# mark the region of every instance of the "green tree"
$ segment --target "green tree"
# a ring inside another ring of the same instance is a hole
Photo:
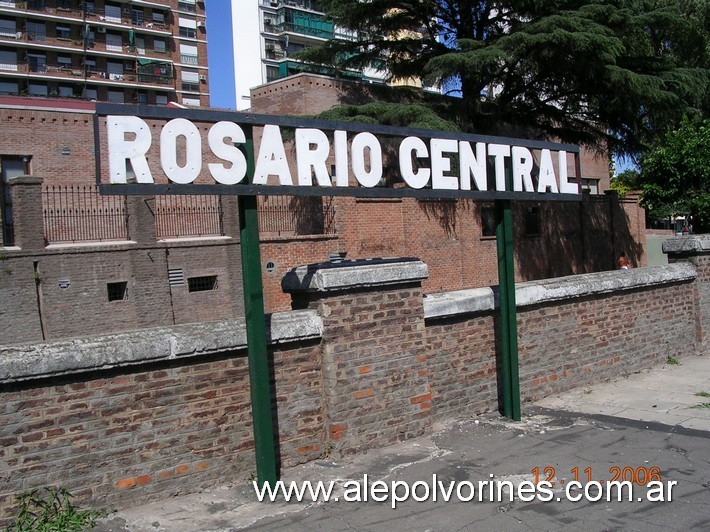
[[[679,128],[667,134],[663,143],[642,160],[641,171],[641,178],[643,194],[643,204],[648,210],[651,217],[660,218],[674,214],[692,216],[694,230],[698,232],[710,229],[710,120],[692,122],[686,119]]]
[[[471,0],[319,0],[337,26],[351,30],[356,40],[334,39],[319,47],[304,51],[302,59],[339,68],[379,68],[392,78],[418,77],[462,97],[456,103],[436,110],[464,131],[559,138],[564,141],[611,148],[615,153],[638,154],[648,148],[671,125],[678,125],[684,115],[704,115],[710,90],[707,0],[616,0],[610,1],[554,0],[483,1]]]
[[[641,176],[639,171],[635,170],[627,170],[620,173],[611,180],[611,189],[616,191],[622,196],[630,192],[639,191],[642,187],[640,178]]]

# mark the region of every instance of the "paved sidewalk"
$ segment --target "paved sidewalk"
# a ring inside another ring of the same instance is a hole
[[[667,364],[639,373],[630,375],[609,383],[578,389],[560,396],[550,397],[538,402],[537,406],[590,414],[600,414],[644,421],[655,421],[670,425],[677,425],[688,428],[710,431],[710,356],[688,356],[680,360],[678,364]],[[709,394],[705,397],[700,396],[703,392]]]
[[[515,483],[533,479],[533,469],[554,468],[556,501],[449,502],[408,500],[392,510],[390,502],[361,502],[258,502],[251,486],[242,478],[229,486],[124,510],[101,522],[97,532],[179,532],[253,530],[286,530],[303,531],[344,529],[373,531],[458,530],[560,530],[572,528],[588,530],[710,530],[710,398],[695,394],[710,393],[710,357],[687,356],[677,365],[666,365],[603,384],[576,391],[525,406],[523,420],[517,424],[492,413],[436,426],[435,434],[344,460],[321,460],[284,471],[284,480],[336,481],[336,494],[343,495],[343,483],[349,480],[385,481],[432,482],[432,475],[447,483],[452,481],[509,480]],[[614,467],[640,469],[659,468],[662,481],[677,481],[672,502],[625,501],[573,502],[562,496],[564,483],[572,480],[574,467],[580,472],[589,468],[594,480],[608,480]]]

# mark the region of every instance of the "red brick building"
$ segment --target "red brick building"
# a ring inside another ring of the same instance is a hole
[[[241,315],[241,275],[235,197],[102,197],[96,193],[92,103],[88,102],[34,98],[0,97],[0,163],[2,167],[3,233],[3,267],[12,274],[0,275],[0,291],[5,301],[18,301],[18,306],[0,314],[1,343],[46,339],[149,326],[215,320]],[[281,288],[281,276],[294,266],[324,261],[335,253],[348,259],[383,257],[419,257],[429,266],[429,276],[422,288],[428,293],[497,284],[496,241],[490,230],[492,203],[464,200],[341,198],[314,198],[270,196],[259,198],[262,264],[266,307],[268,312],[290,308],[290,298]],[[616,255],[624,250],[638,266],[645,263],[644,215],[635,198],[620,198],[608,191],[608,164],[586,153],[582,159],[582,178],[593,184],[580,203],[523,202],[515,205],[516,279],[528,280],[613,269]],[[253,96],[256,110],[283,113],[288,105],[297,111],[315,113],[337,101],[347,86],[327,78],[301,75],[257,89]],[[22,174],[34,177],[20,186],[11,185],[11,178]],[[33,316],[31,328],[16,321],[22,316]]]

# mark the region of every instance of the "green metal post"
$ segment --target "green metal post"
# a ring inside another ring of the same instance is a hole
[[[276,442],[274,437],[269,364],[267,348],[265,315],[263,297],[257,204],[256,196],[238,196],[244,302],[247,333],[247,343],[252,409],[253,429],[255,445],[257,476],[260,486],[266,483],[274,487],[277,480],[276,453]],[[254,173],[254,154],[252,133],[249,129],[244,147],[247,161],[247,177],[250,183]]]
[[[503,415],[517,421],[521,420],[518,356],[514,266],[513,231],[511,200],[496,200],[495,205],[496,209],[496,230],[498,259],[499,289],[500,326],[503,398]],[[512,191],[512,174],[510,168],[506,168],[506,187]]]

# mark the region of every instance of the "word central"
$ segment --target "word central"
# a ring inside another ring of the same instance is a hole
[[[505,169],[508,163],[512,169],[512,191],[547,193],[578,193],[578,184],[567,180],[567,152],[540,149],[538,162],[528,147],[503,144],[432,138],[427,142],[416,136],[407,136],[398,145],[398,168],[403,182],[412,189],[430,188],[436,190],[488,190],[490,170],[494,191],[507,191]],[[256,157],[252,184],[267,185],[269,177],[275,177],[280,185],[312,187],[346,187],[354,185],[349,178],[350,172],[359,186],[371,188],[381,184],[384,166],[382,145],[374,133],[360,132],[349,137],[347,131],[333,130],[331,138],[323,130],[312,128],[295,128],[293,141],[295,148],[295,181],[286,153],[287,149],[278,125],[263,125],[261,140]],[[107,119],[110,184],[126,184],[130,181],[145,184],[156,183],[147,156],[152,144],[151,127],[140,117],[108,115]],[[165,123],[160,132],[160,169],[170,181],[180,184],[192,184],[203,171],[203,138],[197,126],[186,118],[175,118]],[[216,183],[230,185],[242,183],[247,176],[247,160],[241,148],[246,142],[245,132],[236,122],[220,121],[213,124],[207,134],[207,148],[218,162],[207,163],[207,170]],[[133,172],[129,179],[127,162]],[[556,152],[556,164],[552,163]]]

